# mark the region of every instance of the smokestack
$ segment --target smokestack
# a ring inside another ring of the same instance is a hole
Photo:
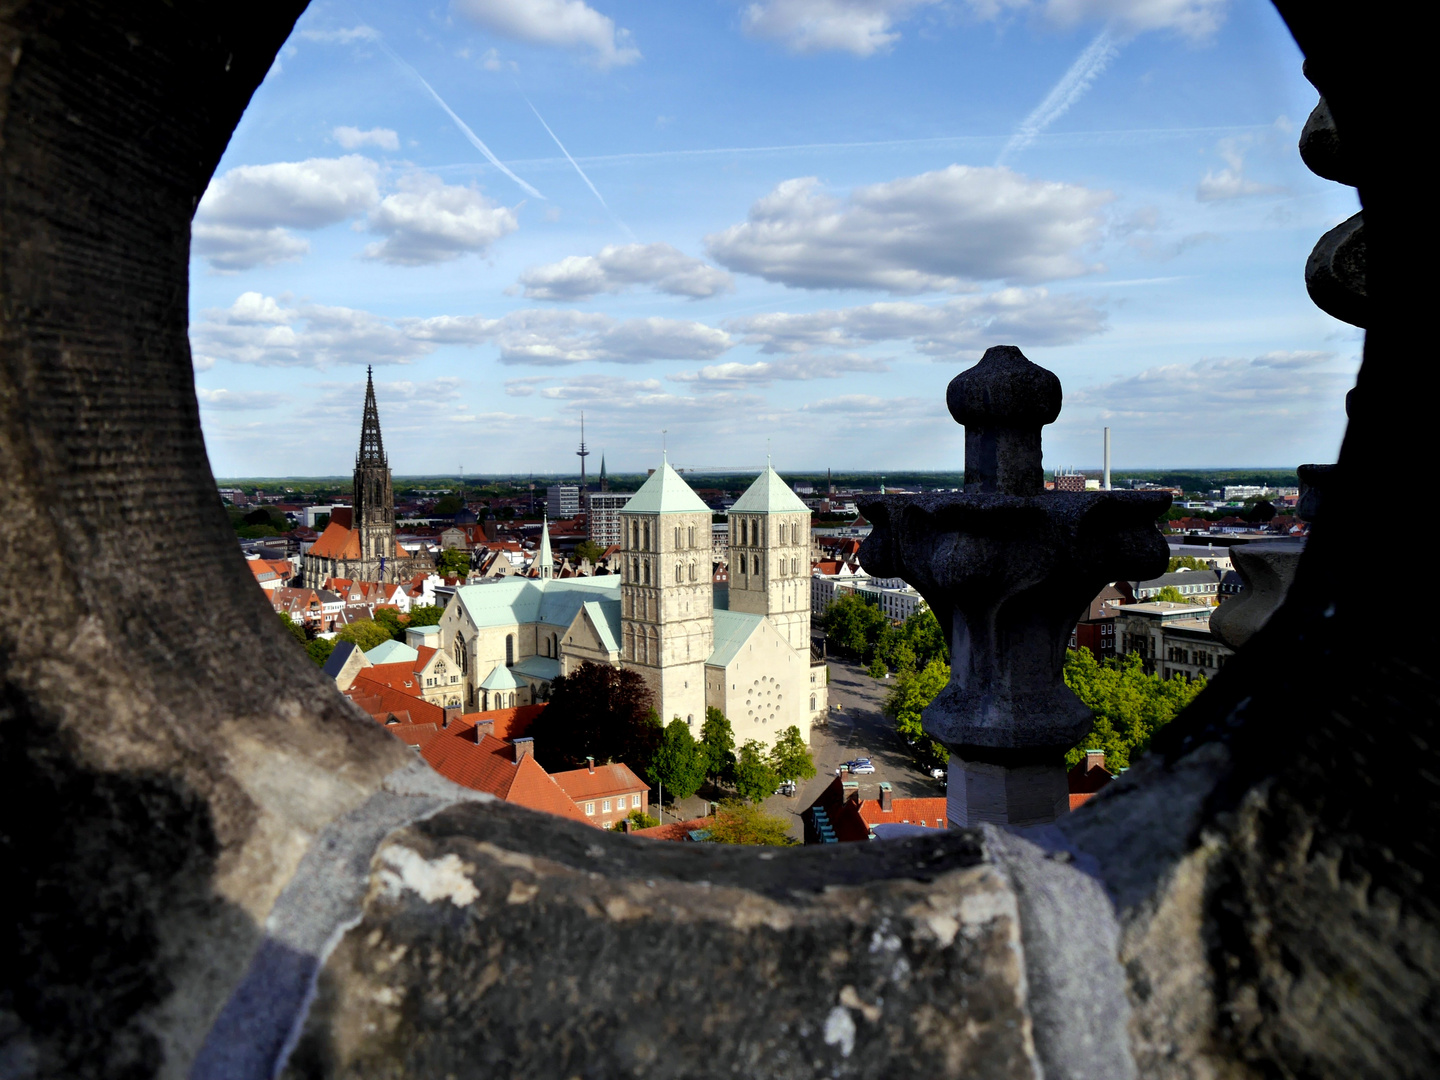
[[[1111,490],[1111,440],[1110,429],[1107,425],[1104,429],[1103,476],[1103,490]]]

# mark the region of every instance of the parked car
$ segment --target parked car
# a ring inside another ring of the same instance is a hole
[[[851,766],[850,771],[853,774],[872,774],[876,771],[874,765],[868,762],[856,764]]]
[[[945,779],[947,776],[947,771],[940,767],[935,767],[929,770],[929,775],[935,779]]]
[[[793,781],[784,781],[776,790],[774,794],[790,797],[794,796],[797,787]]]

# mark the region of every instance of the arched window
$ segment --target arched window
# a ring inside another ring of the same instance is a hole
[[[693,714],[687,714],[687,725],[693,727],[694,722],[694,718]]]
[[[514,639],[513,635],[507,635],[505,641],[505,665],[508,667],[514,665]]]
[[[693,548],[695,545],[695,526],[690,526],[687,533],[688,542],[687,546]]]
[[[817,700],[816,695],[812,694],[810,697],[810,708],[813,712],[817,706]]]
[[[650,564],[648,560],[643,563],[643,572],[644,584],[648,585],[651,583]]]
[[[681,545],[681,529],[678,525],[674,527],[674,545],[677,550]]]
[[[633,628],[629,627],[625,628],[624,652],[625,658],[632,661],[636,659],[635,644],[635,637]]]
[[[675,579],[677,584],[682,583],[683,579],[683,569],[681,564],[677,563],[675,566]]]
[[[643,547],[646,551],[650,549],[650,524],[646,521],[643,526]]]
[[[786,525],[782,523],[779,527],[779,543],[783,545],[786,541],[786,534],[787,530]]]
[[[458,636],[454,646],[453,655],[462,675],[468,671],[468,658],[465,647],[465,642],[463,636]]]
[[[696,565],[693,561],[689,563],[689,580],[694,583],[697,580]]]

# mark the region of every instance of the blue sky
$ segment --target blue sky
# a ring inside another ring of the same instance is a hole
[[[1102,426],[1112,426],[1115,467],[1284,466],[1335,459],[1361,343],[1359,333],[1319,312],[1304,294],[1303,263],[1318,235],[1357,210],[1354,193],[1306,172],[1294,144],[1316,95],[1300,74],[1300,56],[1271,5],[1254,0],[735,0],[455,0],[430,6],[322,0],[309,8],[243,118],[195,218],[191,277],[192,343],[207,446],[217,475],[343,475],[352,464],[367,364],[373,364],[387,448],[396,473],[523,473],[573,469],[582,409],[589,446],[620,471],[655,465],[663,437],[677,466],[756,468],[769,450],[781,469],[961,468],[964,436],[944,410],[944,386],[992,344],[1016,344],[1062,378],[1066,408],[1046,433],[1047,467],[1098,465]]]

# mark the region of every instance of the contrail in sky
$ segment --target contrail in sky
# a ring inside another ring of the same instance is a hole
[[[394,52],[383,39],[376,38],[377,43],[392,59],[406,69],[425,89],[447,114],[472,145],[477,149],[497,168],[533,197],[544,200],[545,198],[539,191],[519,177],[504,164],[473,131],[446,103],[416,69]]]
[[[997,166],[1003,165],[1009,156],[1026,148],[1052,123],[1065,113],[1089,89],[1093,82],[1118,54],[1123,43],[1116,41],[1107,29],[1102,30],[1071,66],[1043,101],[1023,122],[1002,150],[996,161]]]
[[[620,227],[629,235],[632,240],[636,239],[633,232],[608,205],[595,186],[561,142],[530,100],[522,92],[521,96],[567,159],[601,204]]]

